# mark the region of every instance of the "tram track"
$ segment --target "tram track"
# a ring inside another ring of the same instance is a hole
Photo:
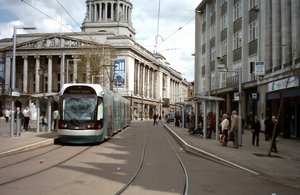
[[[21,160],[17,162],[9,164],[0,168],[0,175],[5,175],[5,177],[0,178],[0,186],[3,186],[9,184],[37,175],[41,173],[60,166],[61,165],[65,163],[87,151],[93,147],[94,146],[86,146],[78,150],[78,146],[75,151],[72,147],[65,146],[61,146],[56,148],[55,148],[46,152],[36,155],[26,159]],[[61,155],[60,159],[50,160],[48,160],[52,162],[43,162],[51,158],[49,157],[53,152],[60,153],[63,149],[65,152],[66,148],[70,150],[70,153],[67,155]],[[13,170],[18,170],[17,172]],[[19,167],[23,167],[23,169],[21,168]],[[24,169],[27,168],[28,170]]]
[[[31,156],[27,158],[16,161],[15,162],[4,165],[2,165],[0,166],[0,170],[5,168],[19,164],[24,162],[29,161],[31,160],[42,156],[53,151],[55,151],[63,147],[64,146],[58,146],[54,148],[51,148],[51,149],[41,153]],[[21,154],[19,153],[11,155],[9,155],[10,158],[10,156],[15,156]],[[4,156],[0,157],[0,159],[5,158],[7,158],[8,156]]]
[[[147,155],[147,149],[149,140],[148,135],[149,128],[147,128],[144,138],[143,148],[142,151],[140,160],[139,165],[137,169],[127,183],[114,193],[114,195],[119,195],[125,193],[126,193],[131,186],[137,181],[140,174],[147,163],[145,160],[145,156]],[[183,179],[184,182],[182,192],[181,194],[186,195],[188,194],[188,176],[187,171],[184,164],[175,148],[175,147],[167,137],[165,131],[163,131],[163,136],[165,141],[177,160],[177,161],[182,169]]]

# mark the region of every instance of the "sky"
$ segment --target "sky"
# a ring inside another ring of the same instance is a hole
[[[152,52],[156,51],[165,56],[171,67],[177,71],[182,73],[182,77],[189,81],[194,81],[194,59],[193,55],[195,46],[195,8],[200,4],[201,0],[146,0],[130,0],[133,5],[132,16],[133,27],[135,28],[136,32],[135,40],[141,45]],[[77,32],[81,31],[80,26],[82,24],[86,11],[86,0],[0,0],[0,39],[13,37],[13,26],[16,25],[32,26],[36,27],[36,31],[29,31],[32,33],[71,32],[69,31]],[[18,33],[29,33],[25,31],[18,30]],[[158,18],[158,11],[160,7],[160,13]]]

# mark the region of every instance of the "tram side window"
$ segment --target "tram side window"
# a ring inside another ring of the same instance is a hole
[[[97,120],[99,120],[103,119],[103,103],[102,99],[99,99],[99,101],[97,111]]]

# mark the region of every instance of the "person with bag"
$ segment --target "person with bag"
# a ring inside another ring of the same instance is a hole
[[[228,116],[227,114],[223,114],[222,122],[220,124],[221,128],[221,132],[222,134],[220,139],[220,143],[224,146],[227,146],[228,139],[228,135],[229,123]]]

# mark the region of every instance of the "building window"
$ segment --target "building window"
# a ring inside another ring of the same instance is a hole
[[[216,51],[215,53],[215,47],[212,47],[210,51],[210,62],[216,61],[215,60],[215,55]]]
[[[206,31],[204,31],[201,35],[201,41],[202,43],[206,43]]]
[[[227,0],[221,0],[221,6],[227,2]]]
[[[249,0],[249,7],[250,9],[255,8],[258,4],[257,5],[257,0]]]
[[[215,4],[216,6],[215,2],[211,4],[210,9],[210,14],[211,16],[215,14],[215,6],[216,8]]]
[[[253,22],[249,24],[249,42],[253,41],[253,40],[257,39],[258,35],[258,29],[257,20],[253,21]]]
[[[211,26],[210,31],[210,38],[213,38],[215,36],[216,32],[216,25],[214,22]]]
[[[238,1],[234,6],[234,15],[233,13],[234,17],[234,21],[235,21],[240,18],[242,17],[242,5],[241,1]]]
[[[233,38],[234,40],[233,45],[234,43],[233,48],[235,50],[239,48],[241,48],[242,44],[242,36],[241,31],[237,31],[239,32],[234,33]]]
[[[221,17],[221,30],[223,30],[228,27],[228,17],[227,13],[224,13]]]
[[[221,52],[220,50],[221,56],[223,56],[227,55],[227,39],[226,39],[222,41],[221,44]]]

